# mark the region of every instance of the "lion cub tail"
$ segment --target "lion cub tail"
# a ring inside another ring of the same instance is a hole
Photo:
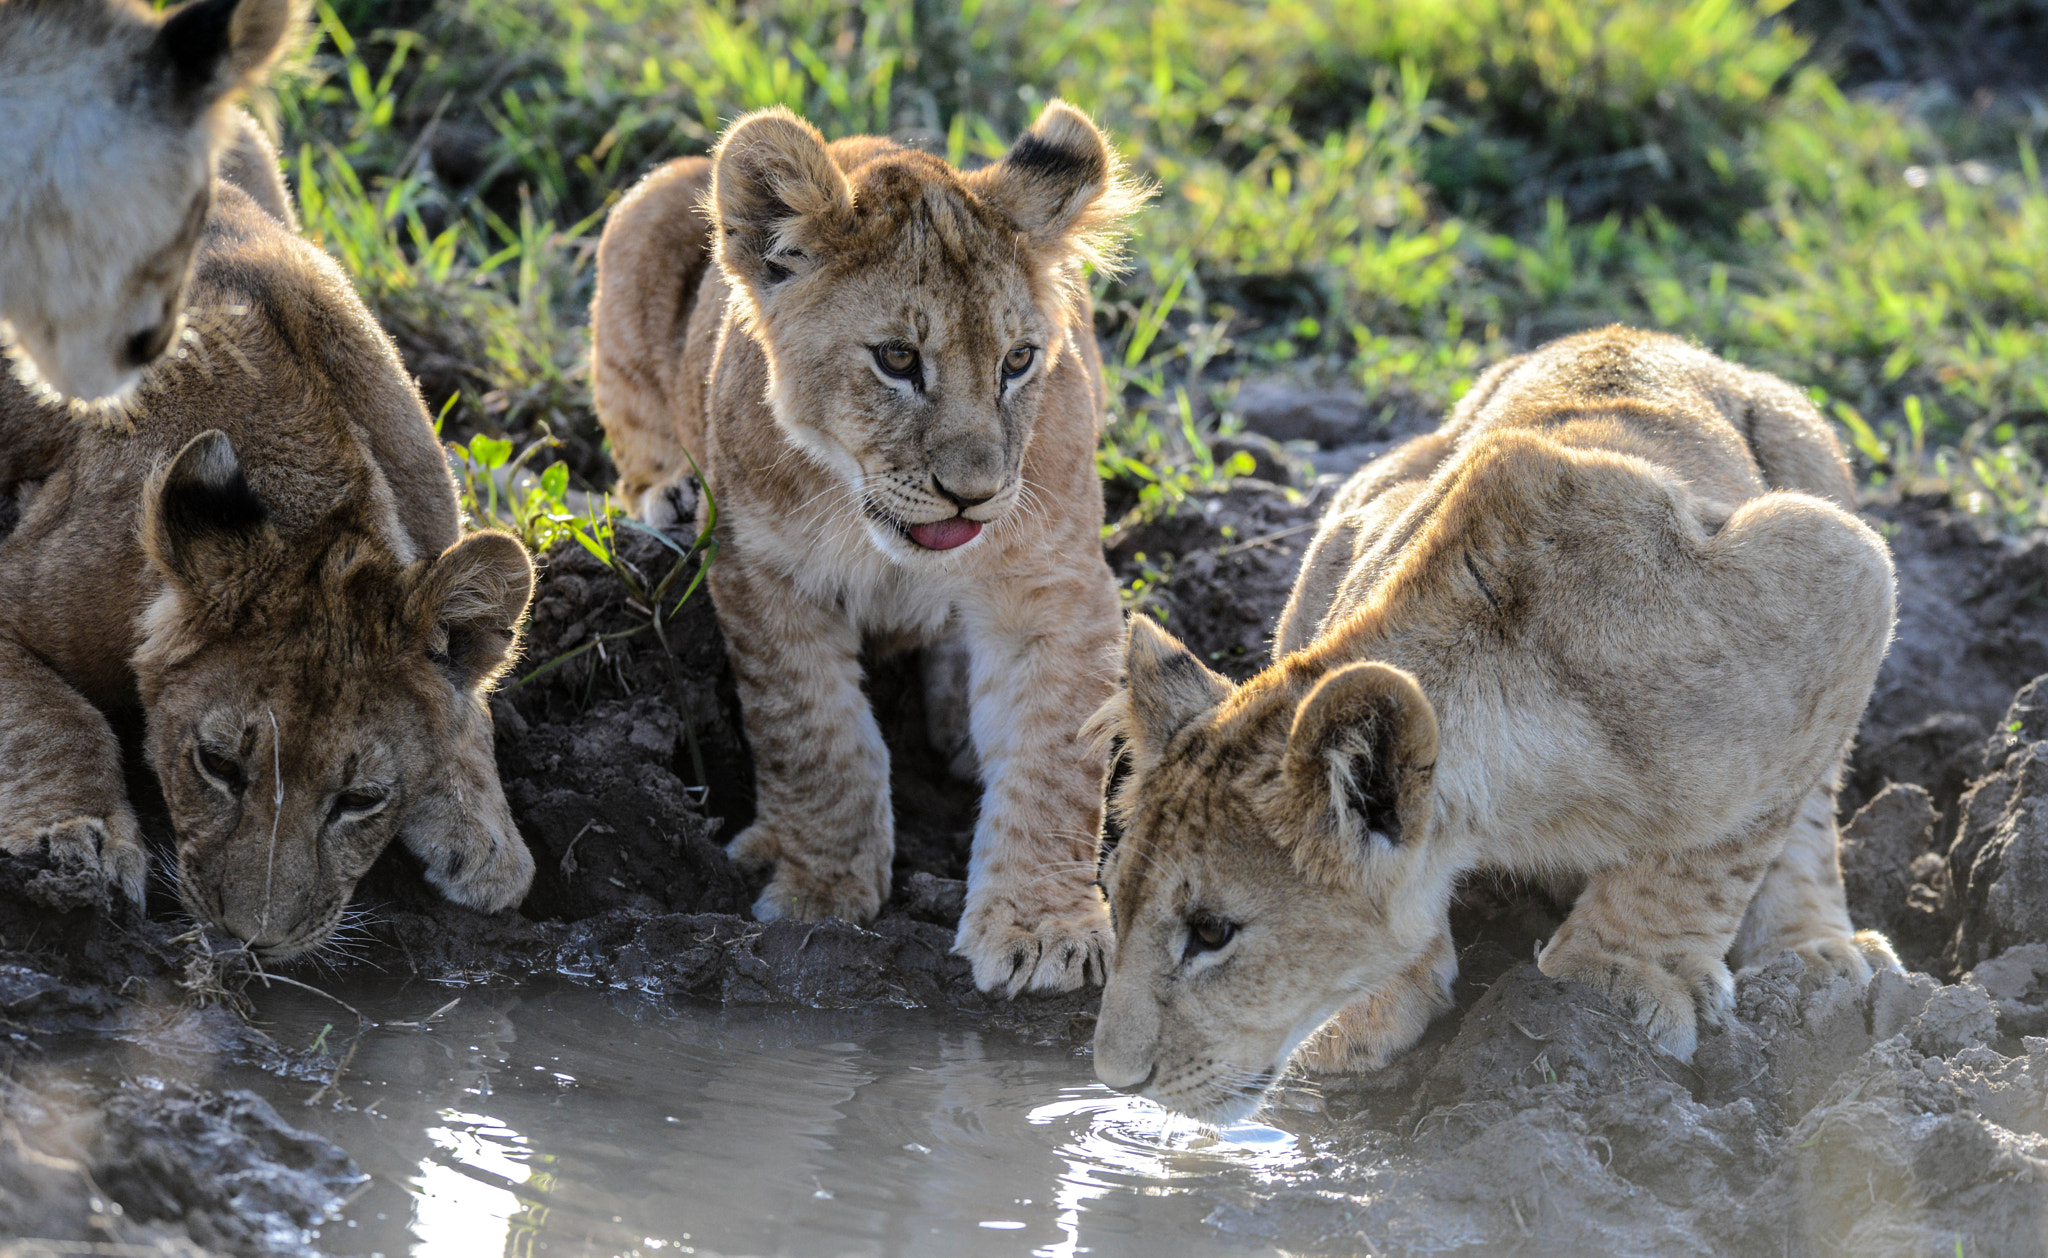
[[[711,222],[702,210],[713,172],[709,159],[691,156],[666,163],[638,183],[609,215],[598,249],[598,277],[591,311],[593,401],[600,420],[611,441],[619,473],[618,496],[633,509],[648,491],[672,481],[679,474],[677,444],[701,458],[703,453],[701,408],[685,398],[683,391],[703,384],[684,379],[683,358],[689,321],[711,261]]]

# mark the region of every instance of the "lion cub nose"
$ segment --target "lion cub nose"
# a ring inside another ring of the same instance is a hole
[[[130,368],[147,367],[165,352],[175,330],[175,321],[167,320],[149,329],[133,334],[124,346],[121,365]]]
[[[964,511],[983,504],[995,496],[994,490],[977,496],[956,492],[945,485],[935,474],[933,484],[936,492],[955,506],[957,510]]]

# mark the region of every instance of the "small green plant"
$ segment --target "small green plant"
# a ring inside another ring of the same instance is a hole
[[[595,538],[594,530],[609,536],[610,522],[619,510],[607,494],[598,505],[580,514],[571,502],[568,465],[556,461],[534,474],[527,466],[540,453],[561,444],[549,434],[530,442],[515,455],[513,441],[477,433],[466,444],[446,443],[463,513],[478,526],[507,525],[533,553],[545,553],[558,543],[582,536]]]

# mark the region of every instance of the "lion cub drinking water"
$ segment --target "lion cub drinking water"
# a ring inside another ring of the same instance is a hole
[[[1545,973],[1587,981],[1631,1011],[1664,1050],[1689,1059],[1701,1020],[1718,1021],[1733,999],[1727,962],[1794,949],[1825,970],[1869,977],[1869,957],[1895,965],[1881,936],[1851,934],[1835,852],[1833,782],[1889,641],[1894,587],[1885,544],[1849,512],[1854,482],[1822,418],[1794,388],[1667,337],[1613,328],[1560,341],[1487,372],[1439,431],[1413,440],[1359,471],[1335,501],[1304,561],[1267,671],[1236,688],[1142,617],[1130,626],[1124,687],[1096,718],[1099,733],[1122,740],[1132,770],[1114,803],[1126,833],[1103,873],[1119,939],[1095,1035],[1095,1070],[1105,1082],[1214,1123],[1248,1114],[1304,1041],[1310,1069],[1375,1068],[1413,1043],[1448,999],[1456,964],[1446,913],[1458,876],[1477,867],[1508,871],[1578,895],[1573,911],[1539,956]]]
[[[983,990],[1069,989],[1100,975],[1109,926],[1092,879],[1102,774],[1077,729],[1110,692],[1108,660],[1121,629],[1116,590],[1097,536],[1104,508],[1094,462],[1099,423],[1099,373],[1082,270],[1137,201],[1104,139],[1080,112],[1055,101],[1001,162],[964,175],[937,158],[867,136],[827,144],[815,129],[780,108],[741,118],[708,159],[679,159],[648,176],[612,214],[600,246],[592,363],[598,414],[612,440],[623,494],[653,515],[674,512],[672,489],[698,459],[716,499],[719,554],[708,579],[733,663],[758,780],[758,816],[730,847],[735,858],[775,870],[754,911],[761,917],[871,919],[888,896],[894,842],[887,751],[861,685],[863,643],[965,639],[973,742],[984,787],[957,944]]]
[[[131,900],[143,899],[146,861],[107,710],[142,710],[146,750],[176,831],[180,898],[192,915],[242,938],[266,957],[288,957],[324,942],[361,876],[394,838],[420,858],[428,879],[454,901],[490,910],[519,902],[534,872],[499,785],[485,691],[508,661],[532,586],[532,564],[516,540],[498,532],[461,537],[455,489],[418,395],[392,347],[331,259],[291,231],[288,193],[247,124],[234,164],[242,183],[221,180],[200,239],[192,295],[210,313],[199,336],[149,371],[135,398],[132,435],[63,421],[55,405],[0,371],[0,493],[39,480],[14,531],[0,541],[0,849],[17,855],[44,847],[58,862],[97,870]]]

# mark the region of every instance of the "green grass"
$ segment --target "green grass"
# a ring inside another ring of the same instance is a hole
[[[2040,486],[2048,435],[2048,199],[2039,164],[2048,110],[2014,97],[1965,105],[1943,92],[1845,93],[1773,0],[1281,0],[1255,5],[1049,5],[1021,0],[738,4],[689,0],[339,0],[322,4],[323,44],[279,90],[277,108],[310,230],[350,268],[460,434],[558,439],[579,484],[603,488],[584,367],[594,239],[610,200],[660,159],[705,150],[738,112],[782,102],[834,135],[884,130],[965,163],[996,156],[1055,93],[1094,112],[1161,194],[1137,222],[1127,274],[1096,285],[1116,408],[1101,468],[1142,511],[1159,511],[1234,469],[1208,460],[1206,441],[1229,424],[1234,379],[1272,367],[1352,383],[1381,405],[1436,410],[1450,403],[1491,359],[1611,319],[1670,330],[1800,383],[1840,422],[1870,483],[1882,490],[1944,488],[1992,525],[2046,524]]]

